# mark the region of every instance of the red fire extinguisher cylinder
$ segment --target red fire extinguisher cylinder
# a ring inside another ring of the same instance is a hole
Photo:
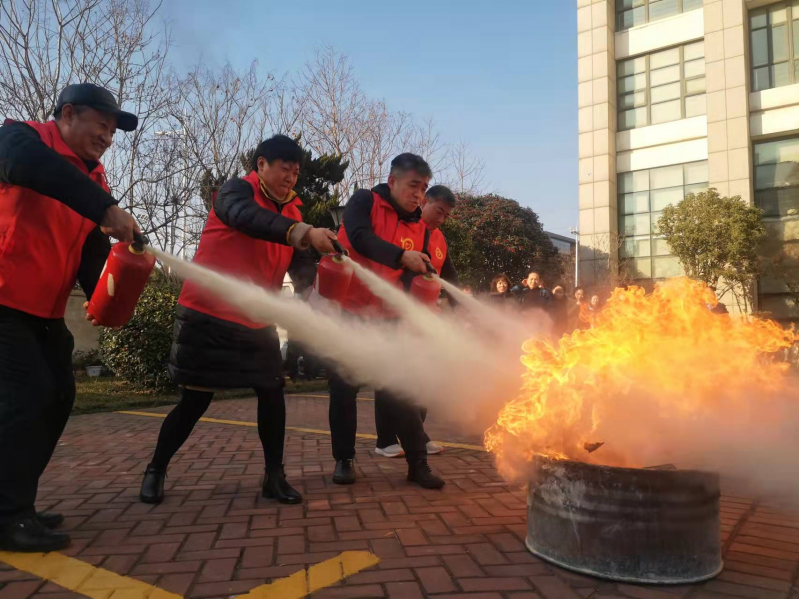
[[[353,274],[352,268],[348,267],[341,255],[327,255],[320,260],[317,273],[317,291],[324,298],[341,303],[346,297]]]
[[[410,291],[411,296],[415,298],[422,303],[430,307],[435,306],[441,292],[441,286],[430,274],[425,275],[419,275],[414,278],[411,284]]]
[[[109,327],[120,327],[127,323],[133,315],[137,303],[148,281],[155,264],[155,257],[144,250],[145,237],[133,242],[119,242],[113,246],[90,302],[87,311],[98,324]]]

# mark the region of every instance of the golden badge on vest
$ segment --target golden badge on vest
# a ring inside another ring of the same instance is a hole
[[[441,248],[436,248],[436,255],[437,259],[442,260],[443,260],[444,256],[442,251]]]
[[[403,250],[408,251],[412,251],[414,248],[414,243],[413,239],[409,238],[402,237],[400,240],[400,246]]]

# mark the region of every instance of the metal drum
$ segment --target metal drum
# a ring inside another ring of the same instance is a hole
[[[581,573],[618,581],[664,584],[681,584],[702,581],[716,576],[722,569],[719,511],[719,478],[718,474],[696,471],[616,468],[562,460],[539,458],[533,464],[534,471],[528,497],[528,535],[525,543],[532,553],[559,566]]]

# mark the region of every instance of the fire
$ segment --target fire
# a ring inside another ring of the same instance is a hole
[[[501,472],[510,479],[523,475],[527,463],[537,455],[633,467],[648,465],[637,463],[636,456],[627,454],[622,437],[635,437],[644,444],[648,435],[663,434],[657,428],[666,414],[672,423],[721,414],[726,410],[751,409],[759,401],[767,401],[767,392],[785,386],[787,365],[771,358],[767,355],[791,346],[797,338],[793,331],[785,330],[772,321],[715,314],[707,307],[716,303],[713,293],[703,284],[684,278],[667,281],[647,295],[642,288],[616,289],[591,329],[567,335],[555,344],[539,340],[525,341],[521,360],[526,367],[519,396],[503,406],[496,423],[485,433],[485,446],[496,455]]]

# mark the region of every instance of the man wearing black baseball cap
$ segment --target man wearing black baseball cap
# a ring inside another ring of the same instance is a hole
[[[109,236],[129,242],[140,230],[131,214],[119,207],[109,191],[100,159],[111,144],[116,128],[131,132],[137,125],[137,117],[121,110],[110,91],[87,83],[67,86],[59,96],[52,121],[46,123],[6,121],[0,129],[0,550],[39,552],[54,551],[68,546],[70,536],[52,530],[64,520],[60,514],[36,513],[34,506],[39,478],[49,462],[76,398],[72,366],[73,339],[64,322],[65,307],[77,280],[90,299],[110,249]]]

